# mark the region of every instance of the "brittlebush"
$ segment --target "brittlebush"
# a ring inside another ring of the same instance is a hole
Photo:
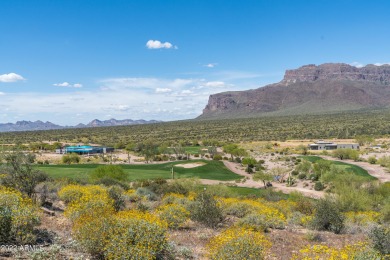
[[[299,253],[295,253],[292,258],[292,260],[310,260],[314,259],[339,260],[346,260],[355,259],[355,257],[367,250],[367,245],[363,243],[357,243],[352,245],[347,245],[339,249],[326,246],[327,245],[311,245],[307,246],[299,251]],[[374,253],[372,260],[378,259],[382,258]]]
[[[68,199],[68,206],[64,214],[73,222],[73,236],[89,253],[98,258],[113,259],[135,259],[146,260],[159,258],[167,244],[167,236],[166,232],[168,227],[167,223],[158,217],[146,212],[134,211],[121,211],[116,213],[113,206],[113,201],[109,196],[106,188],[98,186],[83,186],[71,185],[64,187],[60,192],[60,197]]]
[[[211,240],[207,246],[207,250],[209,253],[209,258],[213,260],[259,260],[264,259],[265,255],[267,251],[271,246],[271,242],[260,232],[248,229],[236,227],[234,228],[230,228],[226,230],[220,234],[211,239]]]
[[[8,243],[11,241],[15,241],[19,244],[35,243],[35,236],[33,233],[34,227],[39,224],[39,214],[37,208],[29,198],[23,196],[19,191],[1,186],[0,187],[0,243]]]
[[[169,204],[160,207],[157,212],[160,218],[165,221],[167,222],[169,228],[176,229],[184,226],[190,216],[190,213],[184,206],[175,204]]]
[[[105,258],[110,260],[121,259],[126,259],[149,260],[159,258],[162,254],[167,244],[167,223],[156,216],[148,213],[132,210],[117,213],[114,217],[114,222],[105,247]]]

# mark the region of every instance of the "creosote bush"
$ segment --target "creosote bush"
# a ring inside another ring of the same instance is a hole
[[[313,220],[312,221],[313,228],[319,230],[324,230],[331,231],[337,234],[341,232],[344,226],[344,220],[345,218],[340,209],[338,205],[333,198],[327,197],[321,199],[316,202],[316,208]]]
[[[190,206],[191,218],[192,219],[201,223],[207,226],[214,228],[221,222],[222,222],[223,218],[222,210],[212,195],[208,192],[202,192],[197,194],[193,202]]]

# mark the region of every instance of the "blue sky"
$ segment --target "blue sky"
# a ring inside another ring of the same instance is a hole
[[[342,62],[360,66],[371,63],[390,63],[390,1],[328,0],[270,0],[266,1],[236,0],[167,0],[163,1],[85,0],[41,0],[37,1],[1,0],[0,8],[0,123],[22,120],[47,120],[58,124],[69,125],[88,122],[96,118],[179,120],[193,118],[199,115],[206,104],[210,94],[226,91],[241,90],[256,88],[281,80],[286,69],[296,68],[305,64],[319,64],[327,62]]]

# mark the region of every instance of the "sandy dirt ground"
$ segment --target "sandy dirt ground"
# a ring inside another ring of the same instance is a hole
[[[174,165],[177,167],[188,168],[194,168],[199,167],[205,165],[205,163],[198,162],[196,163],[190,163],[178,164]]]

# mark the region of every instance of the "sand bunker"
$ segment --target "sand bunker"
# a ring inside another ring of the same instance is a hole
[[[205,165],[205,163],[201,162],[196,162],[198,163],[193,163],[179,164],[175,165],[176,167],[189,168],[194,168],[199,167]]]

